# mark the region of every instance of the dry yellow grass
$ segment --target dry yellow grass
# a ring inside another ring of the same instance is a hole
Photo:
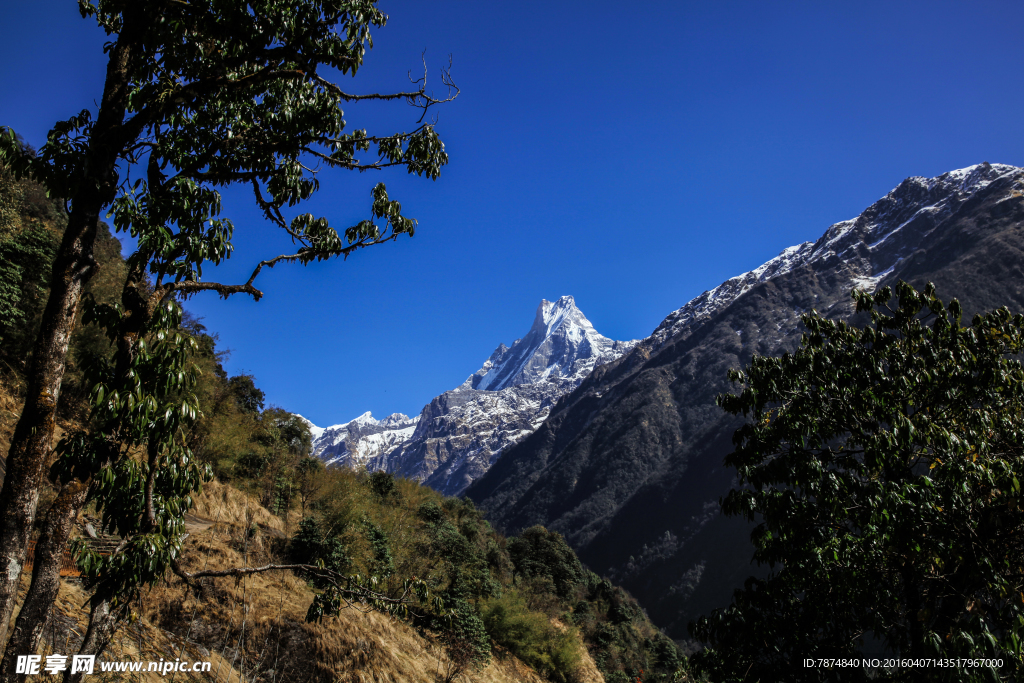
[[[97,674],[90,681],[198,681],[224,683],[435,683],[447,660],[444,650],[404,622],[381,614],[347,610],[316,625],[305,622],[305,613],[315,593],[291,572],[273,572],[240,578],[205,579],[203,596],[192,595],[181,581],[171,575],[162,583],[145,591],[133,611],[137,618],[120,629],[101,658],[105,661],[156,661],[163,660],[211,661],[211,673],[182,672],[165,677],[155,672]],[[191,513],[216,523],[192,524],[182,561],[191,570],[252,566],[273,561],[272,548],[280,549],[286,524],[257,503],[253,497],[216,480],[205,485]],[[89,593],[78,579],[65,579],[38,654],[74,654],[87,627]],[[497,652],[486,668],[466,672],[459,680],[468,683],[541,683],[543,679],[521,661]],[[5,451],[21,406],[8,387],[0,387],[0,447]],[[577,683],[603,683],[603,679],[583,647],[583,659]],[[29,575],[24,574],[22,588],[27,591]],[[402,525],[396,520],[394,532]]]
[[[581,642],[580,649],[582,656],[576,674],[576,679],[575,683],[604,683],[604,677],[597,668],[596,664]],[[558,629],[564,631],[569,627],[558,619],[552,619],[551,622]]]
[[[434,683],[448,660],[442,649],[401,621],[375,612],[364,613],[351,609],[317,624],[306,623],[305,614],[314,592],[291,572],[274,572],[240,578],[206,579],[201,598],[187,592],[182,582],[172,578],[145,592],[133,611],[138,618],[120,629],[101,659],[105,661],[211,661],[211,673],[175,673],[174,681],[319,683]],[[190,539],[184,560],[189,570],[228,568],[268,560],[258,537],[246,539],[238,526],[219,524]],[[65,580],[39,654],[73,654],[87,626],[89,593],[78,580]],[[535,671],[513,657],[495,656],[486,668],[467,672],[460,680],[466,683],[542,683]],[[97,671],[95,681],[168,681],[156,672],[102,674]],[[602,679],[581,675],[579,683],[603,683]],[[23,577],[23,590],[28,588],[28,574]]]
[[[188,644],[170,632],[155,627],[144,619],[139,619],[120,628],[100,660],[105,661],[144,662],[143,669],[152,661],[181,659],[189,662],[211,661],[214,667],[224,664],[221,657],[194,643]],[[64,580],[52,613],[43,635],[43,639],[37,654],[45,655],[56,654],[71,655],[77,651],[88,624],[88,607],[89,592],[83,588],[80,580]],[[169,680],[155,672],[123,673],[101,673],[98,664],[90,680],[103,681],[148,681]],[[177,681],[210,681],[209,674],[183,672],[177,674]],[[26,572],[22,578],[22,592],[27,591],[30,577]],[[17,616],[17,610],[12,617],[12,626]]]
[[[221,671],[214,667],[213,680],[227,682],[237,680],[360,683],[434,683],[447,660],[443,650],[402,621],[380,614],[349,609],[316,625],[305,622],[305,613],[315,593],[302,581],[289,572],[270,572],[237,579],[206,579],[203,597],[187,594],[176,579],[150,590],[144,601],[144,621],[208,649],[221,657]],[[265,540],[242,533],[243,527],[218,524],[190,539],[184,562],[190,571],[259,564],[269,560]],[[542,682],[536,673],[513,657],[495,657],[485,669],[467,672],[461,680],[474,683]],[[579,683],[604,683],[588,656]]]
[[[270,572],[237,579],[206,579],[202,597],[187,593],[176,578],[149,591],[144,602],[144,621],[204,647],[221,657],[221,671],[213,671],[215,681],[283,681],[357,683],[434,683],[448,660],[442,649],[402,621],[380,614],[349,609],[316,625],[305,622],[306,611],[315,593],[291,572]],[[228,486],[217,485],[206,491],[207,500],[226,503],[219,515],[231,523],[218,523],[190,538],[183,561],[190,571],[259,565],[272,560],[268,548],[274,539],[246,533],[252,527],[237,522],[270,514]],[[465,673],[461,680],[471,683],[539,683],[543,680],[530,668],[512,656],[495,656],[486,668]],[[603,683],[603,678],[585,649],[577,683]],[[201,511],[202,516],[217,516],[217,509],[208,503]]]
[[[249,528],[254,524],[265,529],[284,530],[284,522],[261,506],[251,496],[229,485],[214,480],[203,485],[202,493],[194,497],[194,506],[192,511],[195,515],[226,524]]]

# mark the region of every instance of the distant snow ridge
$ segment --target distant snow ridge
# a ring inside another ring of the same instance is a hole
[[[307,420],[313,439],[313,452],[329,466],[334,465],[355,467],[365,464],[367,460],[401,444],[412,435],[420,417],[411,418],[398,412],[378,421],[368,411],[348,422],[325,428],[317,427]]]
[[[910,255],[944,216],[951,214],[978,192],[1000,178],[1020,174],[1022,169],[1008,165],[984,163],[948,172],[935,178],[910,177],[858,217],[834,224],[816,241],[790,247],[758,268],[730,279],[713,289],[706,291],[666,317],[644,344],[652,353],[662,347],[669,339],[685,333],[732,303],[755,285],[783,275],[797,268],[827,260],[841,261],[850,272],[850,287],[873,290],[890,274],[903,259]]]
[[[502,451],[537,430],[557,400],[577,387],[597,366],[615,360],[639,345],[641,356],[655,352],[675,337],[688,334],[755,286],[809,265],[848,279],[850,287],[872,289],[886,282],[904,259],[911,255],[946,216],[951,215],[981,190],[1004,177],[1021,175],[1022,170],[1013,166],[983,163],[930,178],[910,177],[856,218],[834,224],[816,241],[790,247],[761,266],[708,290],[669,315],[646,340],[622,342],[602,337],[576,306],[571,295],[540,303],[530,332],[507,348],[503,343],[464,384],[433,399],[415,419],[398,413],[378,422],[368,412],[347,423],[326,428],[313,427],[315,452],[329,464],[382,469],[419,480],[447,494],[457,494],[486,471]]]
[[[690,328],[693,324],[708,319],[718,311],[726,307],[759,282],[765,281],[786,273],[805,262],[813,247],[813,243],[807,242],[788,248],[777,256],[756,269],[732,278],[714,288],[703,293],[669,315],[665,319],[646,341],[655,350],[663,345],[665,341]]]
[[[615,341],[601,335],[577,307],[572,296],[564,296],[553,302],[542,300],[528,334],[508,347],[501,343],[483,365],[460,386],[433,399],[415,419],[398,413],[378,422],[368,412],[349,422],[326,428],[312,427],[314,452],[328,464],[388,471],[419,480],[449,495],[457,494],[488,469],[501,451],[537,430],[558,398],[575,388],[599,365],[613,361],[632,349],[639,341]]]

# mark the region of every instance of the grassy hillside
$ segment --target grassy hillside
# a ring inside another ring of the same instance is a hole
[[[323,488],[311,514],[304,518],[297,509],[278,516],[259,503],[259,480],[209,481],[188,519],[190,534],[181,562],[189,572],[301,561],[340,561],[348,572],[379,575],[384,592],[394,592],[406,576],[425,578],[435,596],[444,596],[447,613],[462,600],[470,607],[463,620],[482,624],[485,657],[463,661],[452,644],[451,626],[426,609],[414,608],[408,620],[387,616],[357,604],[315,622],[308,620],[309,608],[321,591],[309,578],[288,570],[235,578],[206,578],[197,592],[173,575],[144,593],[134,613],[138,620],[121,628],[104,660],[150,661],[180,659],[212,661],[216,679],[331,681],[436,681],[453,672],[465,681],[632,681],[685,680],[675,645],[652,627],[634,601],[620,589],[584,570],[559,536],[537,529],[515,540],[497,535],[468,502],[444,497],[415,483],[342,470],[319,473]],[[73,652],[85,631],[87,590],[80,579],[66,579],[41,654]],[[87,523],[100,527],[88,510],[81,520],[82,536]]]

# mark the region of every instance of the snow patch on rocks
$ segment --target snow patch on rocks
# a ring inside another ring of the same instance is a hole
[[[576,305],[573,296],[563,296],[554,301],[541,300],[528,333],[509,347],[501,343],[480,368],[459,386],[433,399],[415,419],[398,413],[377,422],[368,411],[354,420],[327,428],[311,427],[314,453],[328,464],[388,471],[419,480],[447,494],[457,494],[488,469],[502,451],[536,431],[559,398],[576,388],[598,366],[617,359],[635,347],[639,340],[617,341],[600,335]]]
[[[757,284],[779,277],[799,268],[832,259],[842,260],[850,273],[850,286],[873,291],[906,258],[923,242],[935,225],[955,211],[977,193],[1000,179],[1021,175],[1023,169],[1009,165],[984,163],[948,172],[933,178],[910,177],[856,218],[835,223],[815,242],[807,242],[787,248],[774,258],[755,269],[737,276],[698,296],[667,316],[643,344],[653,354],[669,340],[694,328],[731,304]]]

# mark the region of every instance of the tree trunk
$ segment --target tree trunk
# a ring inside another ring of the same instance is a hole
[[[43,315],[28,374],[26,402],[12,438],[6,464],[6,474],[0,494],[0,644],[6,644],[10,619],[16,603],[21,574],[38,502],[38,490],[50,448],[70,337],[76,319],[84,285],[95,269],[93,250],[101,209],[112,202],[116,195],[118,179],[116,165],[126,142],[119,139],[125,115],[129,82],[129,61],[134,58],[133,31],[124,30],[110,54],[102,103],[90,136],[89,148],[81,160],[83,175],[76,184],[67,227],[53,265],[50,293]]]
[[[0,683],[16,681],[15,667],[17,655],[35,653],[60,586],[60,565],[76,519],[86,501],[90,482],[97,472],[91,470],[65,485],[47,515],[37,548],[31,585],[23,604],[0,666]],[[125,307],[124,316],[117,340],[116,375],[122,385],[128,377],[138,352],[138,340],[151,315],[144,292],[146,274],[138,265],[129,274],[123,287],[122,302]],[[109,598],[96,598],[90,617],[90,633],[94,634],[91,644],[87,633],[81,654],[99,654],[106,646],[118,622],[117,612],[110,611]],[[147,481],[146,513],[150,524],[155,524],[152,503],[152,488],[155,477],[156,444],[150,444],[150,472]],[[105,426],[116,434],[119,427],[115,424]],[[102,587],[96,594],[102,595]]]
[[[69,225],[54,264],[50,295],[43,317],[41,330],[33,351],[26,402],[13,436],[7,459],[6,473],[0,497],[0,581],[0,643],[5,643],[10,619],[14,608],[29,539],[35,517],[39,490],[54,430],[56,410],[70,337],[77,313],[84,282],[92,270],[92,250],[98,219],[98,209],[89,216],[78,210],[69,218]]]
[[[81,648],[78,654],[83,655],[94,655],[98,660],[109,643],[120,622],[121,617],[127,606],[112,607],[112,597],[100,586],[91,601],[91,608],[89,625]],[[81,672],[72,674],[69,666],[64,675],[64,683],[80,683],[86,674]]]
[[[47,514],[47,527],[37,542],[31,587],[24,601],[0,666],[0,683],[15,682],[19,677],[15,672],[16,656],[35,653],[60,588],[60,569],[65,549],[79,511],[84,503],[89,489],[88,484],[76,481],[63,488]]]

